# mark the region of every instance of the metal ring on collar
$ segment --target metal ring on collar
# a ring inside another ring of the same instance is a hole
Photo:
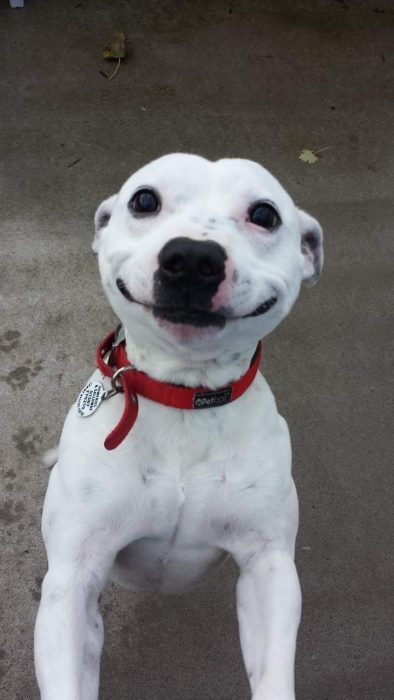
[[[122,385],[115,383],[118,378],[123,372],[132,370],[135,368],[131,365],[128,366],[124,366],[120,368],[117,369],[114,373],[111,378],[111,385],[113,390],[118,391],[122,391]]]
[[[112,389],[107,392],[105,397],[106,399],[111,397],[118,393],[123,391],[123,388],[121,384],[117,383],[119,376],[124,372],[129,371],[134,369],[134,366],[130,365],[131,366],[124,366],[117,369],[114,373],[111,378],[111,383]]]

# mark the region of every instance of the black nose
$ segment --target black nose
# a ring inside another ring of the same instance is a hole
[[[180,237],[171,240],[164,246],[159,255],[159,268],[162,279],[174,286],[182,286],[185,282],[192,287],[219,284],[224,278],[226,254],[220,245],[212,241],[197,241],[184,237]]]
[[[191,308],[197,310],[210,310],[212,297],[225,277],[225,262],[227,258],[225,251],[219,244],[213,241],[198,241],[185,237],[177,237],[165,244],[158,256],[158,268],[155,274],[155,282],[154,291],[156,304],[162,307],[167,306],[181,308]]]

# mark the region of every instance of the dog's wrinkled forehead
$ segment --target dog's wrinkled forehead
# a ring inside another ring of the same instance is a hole
[[[175,210],[180,208],[192,206],[197,212],[200,207],[205,207],[213,212],[224,215],[227,209],[231,211],[238,207],[247,206],[254,201],[263,199],[274,202],[277,206],[286,209],[293,206],[292,200],[276,179],[262,166],[252,161],[234,158],[224,159],[213,162],[198,156],[180,153],[162,157],[145,166],[135,173],[123,186],[119,195],[119,203],[126,204],[136,189],[145,186],[154,188],[162,195],[164,204]],[[206,212],[202,208],[201,216]]]

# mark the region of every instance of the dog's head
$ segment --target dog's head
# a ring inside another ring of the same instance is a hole
[[[250,347],[267,334],[288,314],[298,295],[301,283],[311,285],[317,281],[323,265],[322,231],[317,221],[296,207],[290,197],[272,175],[255,162],[239,159],[227,159],[211,162],[197,156],[182,154],[173,154],[162,157],[139,170],[124,184],[119,193],[104,201],[96,212],[93,248],[98,254],[103,285],[112,306],[136,342],[153,343],[168,351],[197,353],[206,358],[223,349],[238,350]]]

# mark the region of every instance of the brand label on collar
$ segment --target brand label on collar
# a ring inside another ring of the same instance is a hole
[[[229,402],[231,397],[232,389],[231,387],[228,387],[217,391],[207,392],[195,392],[193,399],[193,406],[195,409],[199,409],[215,407],[221,406]]]
[[[97,381],[90,381],[84,388],[79,395],[76,404],[78,414],[83,417],[88,417],[94,413],[102,402],[105,392],[103,384]]]

